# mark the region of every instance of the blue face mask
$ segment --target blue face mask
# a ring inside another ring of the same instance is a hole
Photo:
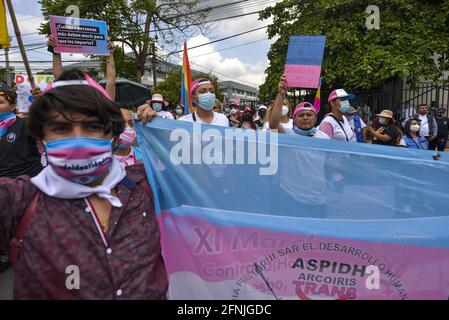
[[[343,113],[344,113],[344,114],[348,112],[351,106],[350,105],[349,101],[345,100],[340,102],[340,106],[339,110]]]
[[[161,111],[162,107],[162,104],[160,103],[153,103],[152,106],[154,111],[158,112]]]
[[[293,130],[296,134],[298,134],[302,136],[313,136],[317,133],[317,129],[314,127],[308,130],[304,130],[299,128],[295,126],[294,125]]]
[[[212,110],[214,106],[216,98],[215,94],[209,92],[207,93],[198,95],[199,103],[199,107],[205,110]]]

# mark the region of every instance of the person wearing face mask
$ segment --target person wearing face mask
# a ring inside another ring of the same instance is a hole
[[[404,127],[404,135],[401,140],[400,145],[407,148],[426,150],[428,149],[428,144],[426,139],[422,136],[419,133],[421,125],[421,120],[417,117],[414,116],[407,120]]]
[[[293,127],[293,121],[291,118],[291,106],[287,98],[286,97],[286,92],[285,95],[283,93],[279,94],[284,97],[282,101],[281,109],[281,116],[279,124],[286,130],[291,130]],[[268,109],[267,114],[267,119],[271,119],[271,114],[273,111],[274,103],[273,106]],[[270,130],[269,120],[264,124],[264,126],[263,130],[266,131]]]
[[[323,139],[330,139],[327,135],[315,127],[317,119],[317,112],[313,105],[307,102],[300,103],[295,109],[293,116],[293,127],[291,128],[285,127],[281,125],[280,120],[282,117],[282,110],[287,89],[286,77],[282,76],[278,88],[278,95],[273,105],[268,122],[271,130],[278,130],[279,133],[285,133],[290,135],[308,137]]]
[[[267,107],[264,105],[260,105],[262,106],[259,106],[257,113],[256,121],[255,122],[258,128],[259,129],[263,129],[263,128],[265,124],[268,120],[267,113]]]
[[[353,98],[353,95],[348,94],[345,90],[341,89],[336,90],[332,91],[328,98],[328,102],[331,108],[331,113],[326,116],[322,121],[319,127],[319,129],[330,137],[330,139],[351,142],[357,142],[356,136],[354,132],[351,128],[348,120],[345,115],[345,114],[349,112],[351,106],[349,100]]]
[[[436,139],[437,135],[437,123],[435,118],[432,114],[428,112],[429,107],[425,104],[420,104],[417,108],[417,112],[414,116],[419,118],[421,121],[420,135],[426,138],[429,144],[434,140]]]
[[[14,299],[165,299],[168,288],[168,282],[160,245],[160,234],[155,212],[152,193],[143,164],[125,168],[112,156],[113,149],[125,127],[123,116],[104,89],[92,79],[80,71],[70,70],[64,72],[57,81],[49,85],[43,94],[32,105],[30,109],[28,128],[35,139],[44,145],[49,165],[33,178],[22,176],[15,179],[0,177],[0,250],[10,249],[14,272]],[[67,268],[75,264],[81,271],[82,281],[77,291],[67,287]]]
[[[150,105],[154,111],[156,111],[158,117],[167,119],[174,120],[174,118],[172,114],[168,111],[164,110],[169,104],[167,101],[164,101],[163,96],[159,94],[153,94],[152,98],[145,103],[149,105]]]
[[[223,113],[224,115],[228,117],[229,117],[230,112],[230,108],[228,104],[226,104],[225,106],[224,104]]]
[[[253,119],[254,119],[253,116],[252,111],[249,107],[245,107],[242,113],[241,121],[239,125],[238,124],[238,128],[242,128],[249,129],[257,130],[257,127]]]
[[[208,79],[204,78],[200,78],[192,82],[191,86],[189,91],[192,98],[192,104],[196,111],[192,113],[185,116],[180,119],[181,121],[196,122],[203,124],[207,124],[220,126],[229,127],[229,122],[228,118],[224,115],[213,111],[216,99],[214,87],[212,82]]]
[[[27,175],[32,177],[36,175],[42,170],[41,157],[35,140],[27,133],[27,120],[16,116],[15,109],[16,111],[17,96],[16,92],[10,87],[4,85],[0,87],[0,177],[4,177],[15,178],[22,175]]]
[[[175,109],[175,119],[177,120],[181,119],[184,115],[184,107],[180,104],[178,104]]]
[[[376,130],[369,126],[368,127],[369,132],[373,135],[373,140],[372,144],[377,144],[391,146],[400,146],[400,141],[402,137],[402,133],[395,124],[395,121],[393,116],[393,112],[390,110],[384,110],[380,113],[375,116],[379,118],[380,127]]]
[[[215,103],[213,109],[214,112],[219,113],[223,113],[222,106],[222,104],[220,100],[216,99],[215,98]]]
[[[345,115],[348,120],[352,130],[353,130],[356,136],[356,138],[357,142],[361,143],[365,143],[366,141],[366,125],[359,115],[357,110],[353,107],[351,106],[349,110]]]
[[[238,119],[238,110],[239,112],[238,106],[234,104],[230,104],[229,109],[230,107],[229,116],[228,116],[230,127],[236,127],[238,126],[240,122]]]
[[[434,150],[436,149],[441,152],[446,150],[445,149],[447,144],[447,140],[449,135],[449,120],[445,115],[446,110],[443,108],[439,108],[436,113],[435,119],[437,124],[437,134],[435,139],[430,142],[429,147],[430,150]]]
[[[142,160],[140,154],[140,150],[137,143],[136,138],[136,133],[133,127],[132,116],[132,112],[126,105],[119,103],[115,103],[118,105],[126,124],[126,129],[120,136],[114,151],[114,157],[118,159],[123,166],[128,166],[135,165],[137,162]]]

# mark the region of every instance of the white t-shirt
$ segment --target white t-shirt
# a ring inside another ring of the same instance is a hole
[[[174,120],[174,118],[171,112],[167,111],[159,111],[158,113],[157,111],[157,116],[163,118],[165,118],[169,119]]]
[[[421,136],[425,137],[429,136],[429,127],[427,115],[419,115],[419,119],[421,120],[421,125],[420,130],[419,132]]]
[[[290,130],[293,128],[293,121],[292,119],[288,119],[290,120],[286,123],[280,123],[284,129],[285,131]],[[269,129],[269,121],[268,121],[264,124],[263,129],[263,131],[268,131]]]
[[[321,132],[318,128],[317,131],[311,138],[324,139],[328,140],[330,139],[328,135],[323,132]],[[285,133],[289,135],[299,135],[292,129],[285,129]]]
[[[228,118],[224,115],[219,113],[213,112],[214,116],[212,122],[209,124],[218,126],[229,127],[229,122]],[[178,120],[190,122],[194,122],[193,115],[194,114],[188,114]],[[196,122],[203,124],[207,124],[200,117],[195,113],[196,118]]]
[[[356,136],[349,123],[346,117],[343,114],[343,122],[338,122],[332,117],[329,115],[324,118],[319,127],[319,130],[323,132],[331,138],[329,139],[347,141],[352,142],[356,142]]]

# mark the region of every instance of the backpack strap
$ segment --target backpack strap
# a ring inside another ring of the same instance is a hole
[[[14,268],[20,256],[20,253],[23,247],[23,243],[26,230],[28,224],[31,218],[35,211],[38,202],[40,197],[40,191],[38,190],[34,195],[26,210],[24,214],[20,220],[16,232],[15,237],[11,239],[10,244],[10,257],[11,263]]]
[[[332,114],[329,114],[329,116],[335,120],[337,122],[344,133],[346,138],[346,141],[350,142],[348,141],[350,141],[346,132],[343,126],[339,120]],[[344,125],[344,121],[343,119],[343,123]]]

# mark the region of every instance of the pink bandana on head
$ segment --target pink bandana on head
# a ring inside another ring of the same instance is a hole
[[[195,90],[200,86],[206,84],[211,84],[213,83],[209,80],[205,78],[200,78],[192,82],[189,92],[191,96]]]
[[[86,85],[97,90],[101,93],[107,98],[112,101],[111,97],[109,95],[105,89],[88,75],[85,75],[85,80],[68,80],[56,81],[52,83],[49,84],[44,91],[44,94],[51,90],[52,89],[58,87],[76,85]]]
[[[311,103],[307,102],[303,102],[299,104],[298,104],[295,109],[293,114],[292,119],[295,119],[296,115],[304,110],[312,111],[316,116],[317,112],[315,108]]]

